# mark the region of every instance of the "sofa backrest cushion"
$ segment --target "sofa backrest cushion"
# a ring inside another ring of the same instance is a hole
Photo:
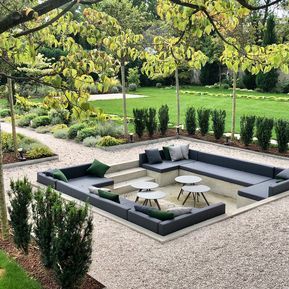
[[[189,159],[196,160],[198,160],[198,151],[194,150],[191,150],[190,148],[189,153]]]
[[[284,169],[275,176],[276,179],[281,179],[288,180],[289,178],[289,169]]]
[[[289,180],[285,180],[271,185],[269,187],[269,197],[289,190]]]
[[[74,166],[66,168],[62,168],[61,170],[65,175],[68,178],[66,179],[70,179],[80,177],[87,175],[87,170],[91,165],[91,163],[87,164],[85,164],[77,166]]]
[[[237,170],[243,171],[254,174],[266,176],[273,178],[274,176],[274,167],[245,161],[240,160],[216,155],[202,152],[198,152],[198,161],[208,163],[225,167]]]

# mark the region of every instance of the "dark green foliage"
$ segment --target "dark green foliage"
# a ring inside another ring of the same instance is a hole
[[[53,249],[52,245],[55,234],[55,223],[53,211],[53,207],[61,205],[61,200],[60,195],[48,187],[45,191],[41,190],[36,191],[34,195],[33,213],[33,217],[35,224],[34,230],[35,236],[35,240],[40,250],[41,254],[41,258],[44,265],[49,268],[52,268],[53,264]]]
[[[39,116],[37,117],[33,119],[32,119],[31,123],[31,127],[34,128],[38,128],[36,127],[42,126],[49,125],[51,121],[50,117],[48,116]]]
[[[146,109],[133,109],[134,123],[135,128],[135,132],[138,136],[140,138],[142,137],[146,126],[146,118],[147,114]]]
[[[251,74],[250,72],[246,70],[242,78],[242,81],[245,87],[245,88],[250,89],[255,89],[256,87],[256,75]]]
[[[169,118],[169,107],[166,105],[162,105],[159,110],[158,113],[158,117],[160,128],[161,135],[164,136],[166,133],[168,128]]]
[[[289,134],[289,122],[281,119],[280,119],[275,122],[275,129],[278,146],[278,151],[281,153],[283,153],[287,151],[288,150]]]
[[[17,125],[21,127],[26,127],[30,125],[31,120],[37,117],[38,116],[34,113],[29,113],[24,115],[17,121]]]
[[[82,141],[86,138],[89,137],[98,135],[97,134],[97,128],[95,127],[86,127],[82,129],[77,132],[77,134],[76,138],[78,141]]]
[[[253,141],[254,129],[256,116],[250,116],[242,115],[240,121],[240,134],[241,142],[243,142],[247,147]]]
[[[12,179],[10,183],[11,190],[9,193],[10,202],[10,206],[8,210],[10,215],[12,229],[13,231],[13,238],[16,245],[19,249],[23,250],[25,254],[28,254],[28,248],[30,241],[30,237],[32,225],[29,223],[29,219],[30,215],[29,210],[32,200],[32,186],[26,177],[22,180],[18,179],[15,183]]]
[[[197,110],[198,119],[198,123],[199,125],[200,131],[203,136],[207,134],[209,130],[209,123],[210,113],[211,111],[209,109],[201,108]]]
[[[195,108],[191,107],[189,107],[186,112],[186,116],[185,120],[186,124],[186,128],[188,132],[188,134],[193,135],[195,134],[196,130],[196,113]]]
[[[88,270],[91,263],[92,243],[92,232],[93,230],[92,217],[88,212],[88,207],[77,207],[76,203],[72,202],[63,203],[62,204],[53,208],[53,213],[55,217],[55,237],[53,238],[54,262],[53,268],[57,280],[63,289],[68,289],[77,288]]]
[[[264,46],[276,43],[277,41],[277,37],[275,27],[275,23],[274,16],[272,13],[268,18],[266,24],[266,28],[264,34],[263,42]]]
[[[256,78],[256,86],[266,92],[270,92],[271,91],[275,88],[278,81],[278,73],[276,69],[273,69],[267,73],[259,73]]]
[[[262,150],[266,150],[268,149],[270,145],[270,141],[272,136],[272,131],[274,123],[274,121],[275,120],[264,117],[257,117],[256,122],[256,136],[258,140],[258,143],[262,149]]]
[[[137,84],[133,83],[130,83],[128,89],[130,91],[136,91],[137,89]]]
[[[8,109],[1,109],[0,112],[0,118],[4,118],[10,116],[10,110]]]
[[[219,80],[219,65],[215,62],[211,63],[207,63],[201,68],[200,79],[202,85],[211,85],[217,83]]]
[[[66,56],[67,54],[68,53],[58,48],[52,48],[44,47],[39,49],[39,53],[43,54],[43,55],[49,59],[51,59],[52,64],[53,63],[59,60],[61,56]]]
[[[225,130],[225,126],[226,112],[225,110],[214,110],[211,112],[212,118],[214,135],[216,139],[220,139],[223,135]]]
[[[84,128],[85,128],[85,124],[83,123],[79,123],[75,124],[69,127],[68,132],[68,137],[69,139],[73,139],[76,138],[78,131],[79,131]]]
[[[68,124],[69,122],[70,116],[70,112],[68,110],[64,109],[54,110],[56,109],[51,109],[49,113],[50,119],[51,119],[51,123],[52,125],[61,124]]]
[[[156,109],[153,108],[149,108],[147,111],[146,122],[146,126],[149,136],[152,137],[155,132],[157,128],[156,113]]]

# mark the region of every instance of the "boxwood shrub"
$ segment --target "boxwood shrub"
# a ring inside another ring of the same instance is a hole
[[[257,136],[259,146],[263,149],[261,150],[266,150],[268,149],[270,145],[270,141],[272,136],[272,131],[274,123],[274,120],[269,118],[263,117],[257,117],[256,122],[256,138]]]
[[[247,146],[253,141],[254,129],[256,116],[250,116],[242,115],[240,121],[240,140]]]
[[[31,120],[31,126],[32,128],[36,128],[40,126],[42,126],[49,125],[51,121],[50,117],[48,116],[39,116]]]
[[[186,117],[185,119],[186,127],[188,134],[193,135],[195,134],[196,130],[196,112],[194,107],[189,107],[186,112]]]
[[[86,126],[86,124],[82,123],[77,123],[69,127],[68,132],[68,138],[71,139],[75,139],[77,135],[78,131],[79,131],[85,128]]]
[[[209,120],[211,111],[209,109],[201,108],[197,110],[198,119],[198,123],[199,125],[200,131],[203,136],[207,134],[209,130]]]
[[[213,129],[214,135],[217,140],[221,138],[223,135],[225,130],[225,126],[226,112],[225,110],[213,110],[211,114],[212,114]]]
[[[289,122],[285,120],[280,119],[275,122],[275,129],[278,146],[278,151],[281,153],[283,153],[287,151],[288,150],[289,134]]]
[[[37,117],[37,114],[35,113],[30,113],[28,114],[27,114],[21,117],[20,118],[17,122],[17,125],[21,127],[26,127],[30,125],[31,120]]]
[[[97,129],[96,125],[95,127],[86,127],[82,129],[77,132],[76,140],[81,141],[83,141],[85,138],[98,135]]]

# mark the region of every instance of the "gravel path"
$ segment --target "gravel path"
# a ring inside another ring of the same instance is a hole
[[[116,93],[114,94],[99,94],[91,95],[89,99],[89,101],[102,100],[123,99],[123,95],[120,93]],[[126,94],[126,98],[128,99],[133,98],[143,98],[148,96],[133,94]]]
[[[206,288],[210,289],[225,288],[245,288],[252,289],[289,288],[289,248],[288,244],[289,228],[289,197],[263,206],[238,216],[210,226],[202,228],[178,239],[162,244],[127,227],[94,213],[94,238],[93,261],[90,274],[109,288],[167,288],[171,289],[188,288]],[[87,162],[95,158],[111,164],[137,159],[138,153],[143,151],[145,146],[114,152],[107,152],[94,148],[88,148],[70,141],[58,140],[50,135],[41,135],[26,129],[18,129],[18,132],[37,139],[51,147],[54,151],[60,155],[60,160],[49,164],[39,164],[17,169],[8,169],[4,171],[6,188],[11,177],[15,178],[26,174],[34,182],[36,178],[36,172],[51,167],[58,167]],[[289,167],[289,161],[230,149],[209,144],[204,145],[196,142],[191,142],[191,148],[223,155],[284,167]],[[3,124],[3,130],[10,130],[10,124]],[[187,141],[174,140],[168,143],[187,143]],[[151,147],[160,147],[163,143],[148,146]]]

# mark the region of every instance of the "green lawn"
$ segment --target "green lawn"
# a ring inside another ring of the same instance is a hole
[[[32,279],[28,277],[28,276],[22,268],[14,261],[8,258],[6,254],[2,251],[0,251],[0,269],[4,269],[6,273],[0,274],[0,288],[19,289],[29,288],[30,289],[39,289],[42,287],[39,283]]]
[[[232,90],[219,89],[196,86],[194,87],[187,87],[180,89],[183,90],[195,91],[209,93],[211,95],[203,95],[181,94],[181,122],[184,123],[186,110],[190,106],[194,106],[195,108],[204,107],[212,109],[225,109],[227,113],[226,122],[226,130],[230,131],[231,111],[231,97],[219,94],[224,94],[228,95],[232,93]],[[289,119],[288,110],[289,112],[289,102],[284,102],[264,99],[254,100],[256,99],[237,98],[237,131],[239,131],[239,124],[240,116],[244,114],[252,114],[258,116],[264,116],[268,117]],[[176,98],[174,89],[156,88],[139,88],[136,93],[149,96],[145,98],[131,99],[127,99],[128,113],[131,117],[133,108],[139,108],[154,107],[158,109],[161,105],[166,104],[169,106],[170,112],[170,122],[176,123]],[[117,100],[107,100],[95,101],[93,102],[95,106],[103,109],[106,113],[122,115],[122,99]],[[260,93],[261,92],[238,91],[238,94],[260,96],[265,96],[288,97],[288,94]]]

